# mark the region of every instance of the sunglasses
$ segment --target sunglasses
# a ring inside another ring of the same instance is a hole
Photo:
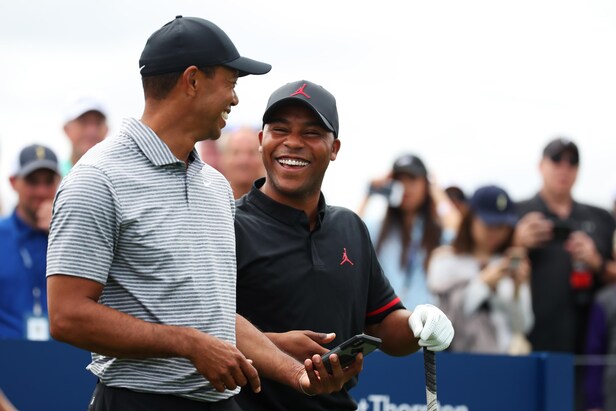
[[[566,153],[560,153],[550,156],[550,158],[554,163],[560,163],[561,161],[565,161],[571,166],[576,166],[579,164],[579,160],[578,156],[572,154]],[[564,155],[567,154],[569,155]]]

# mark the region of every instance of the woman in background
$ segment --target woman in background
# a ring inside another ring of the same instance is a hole
[[[446,220],[455,226],[457,210],[450,202],[446,194],[436,189],[428,180],[428,171],[420,158],[410,153],[397,158],[390,173],[385,179],[375,180],[371,183],[368,195],[358,213],[366,223],[380,263],[392,286],[406,307],[413,307],[419,304],[436,304],[436,298],[427,287],[426,278],[426,269],[433,251],[453,237],[455,227],[449,230],[444,228],[437,210],[447,211]],[[386,210],[376,213],[366,213],[366,206],[369,199],[374,198],[373,194],[381,194],[380,198],[387,199]]]
[[[439,296],[441,309],[450,317],[456,330],[456,336],[450,347],[452,351],[520,354],[529,352],[530,348],[524,336],[530,330],[534,321],[529,283],[530,266],[524,248],[511,247],[513,232],[517,219],[512,201],[506,191],[494,185],[479,188],[473,195],[468,204],[469,208],[462,220],[458,233],[451,246],[440,248],[433,253],[428,272],[428,284],[430,289]]]

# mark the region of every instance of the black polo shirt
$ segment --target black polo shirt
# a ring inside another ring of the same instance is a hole
[[[363,332],[366,325],[380,322],[391,312],[403,307],[382,271],[365,225],[357,215],[348,209],[326,205],[323,195],[319,200],[317,226],[310,232],[308,217],[304,212],[274,201],[258,190],[265,182],[264,178],[257,181],[250,192],[238,200],[235,219],[238,270],[237,291],[237,311],[264,332],[281,332],[304,329],[327,333],[334,332],[338,335],[330,348],[355,335]],[[346,389],[334,394],[308,397],[287,386],[262,378],[262,391],[258,395],[245,388],[238,396],[239,403],[247,410],[356,410],[356,404],[346,390],[357,382],[350,382]]]
[[[570,284],[570,278],[573,267],[571,256],[564,248],[565,238],[556,238],[546,244],[528,251],[532,269],[531,278],[532,301],[535,318],[535,324],[528,337],[534,351],[552,351],[582,354],[588,319],[588,311],[594,290],[600,285],[599,273],[595,273],[595,285],[589,294],[574,291]],[[550,211],[541,197],[538,194],[531,199],[518,203],[518,212],[522,216],[532,211],[539,211],[552,221],[584,232],[592,238],[597,249],[604,259],[611,259],[612,241],[615,225],[613,217],[605,210],[592,206],[574,202],[571,213],[564,221]]]

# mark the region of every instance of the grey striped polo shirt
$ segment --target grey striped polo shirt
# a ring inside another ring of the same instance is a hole
[[[235,344],[236,273],[233,194],[227,181],[219,172],[201,161],[193,149],[189,166],[177,159],[151,129],[135,119],[125,119],[117,136],[108,138],[87,152],[63,180],[55,199],[48,248],[47,275],[62,274],[86,278],[104,284],[100,303],[149,322],[192,327]],[[217,392],[186,358],[121,359],[94,354],[88,369],[109,386],[123,387],[139,391],[174,394],[197,400],[214,401],[230,397],[238,391]]]

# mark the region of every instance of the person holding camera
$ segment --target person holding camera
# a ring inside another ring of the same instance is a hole
[[[529,248],[532,276],[533,304],[536,322],[529,336],[534,349],[541,351],[552,351],[582,354],[586,332],[588,309],[593,293],[601,285],[605,262],[610,259],[615,222],[611,215],[605,210],[575,201],[571,193],[578,174],[580,158],[578,147],[574,142],[564,138],[558,138],[549,142],[544,149],[539,168],[543,179],[543,185],[538,193],[532,198],[517,204],[518,212],[522,217],[515,231],[514,244]]]
[[[390,173],[384,178],[373,180],[370,184],[368,194],[357,212],[364,219],[384,270],[392,286],[407,307],[425,303],[432,304],[436,303],[436,299],[426,285],[426,269],[433,250],[443,244],[449,243],[455,232],[460,214],[444,192],[437,190],[435,185],[429,181],[427,168],[418,156],[411,154],[404,154],[396,159]],[[375,205],[380,202],[372,200],[376,198],[386,199],[387,204],[385,214],[374,212]]]
[[[610,259],[615,225],[614,219],[607,210],[575,201],[571,193],[579,172],[580,156],[578,146],[572,141],[565,138],[556,138],[545,146],[539,168],[544,184],[535,196],[517,204],[518,213],[522,216],[515,230],[514,244],[528,248],[531,265],[531,284],[535,324],[528,336],[534,350],[583,354],[588,322],[589,309],[595,293],[603,284],[606,264]],[[576,367],[576,409],[580,409],[583,401],[581,384],[583,368]]]
[[[505,190],[498,186],[488,185],[476,190],[469,202],[458,232],[451,246],[443,246],[434,251],[428,270],[428,286],[440,299],[440,306],[451,320],[456,330],[456,337],[452,342],[450,350],[464,352],[524,354],[531,350],[523,335],[532,328],[533,318],[529,281],[530,266],[524,247],[512,247],[513,232],[517,219],[513,203]]]

